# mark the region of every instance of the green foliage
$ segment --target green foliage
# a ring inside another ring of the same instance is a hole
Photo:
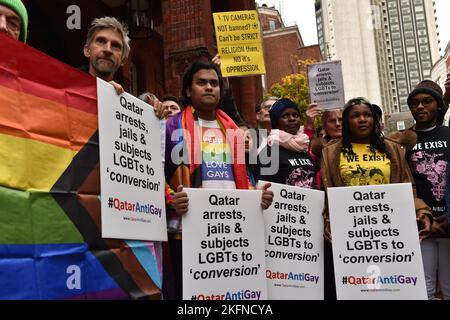
[[[273,96],[290,99],[298,105],[302,122],[306,120],[306,110],[309,103],[309,91],[307,78],[305,74],[296,73],[289,75],[282,79],[281,83],[274,84],[270,91],[270,95]]]

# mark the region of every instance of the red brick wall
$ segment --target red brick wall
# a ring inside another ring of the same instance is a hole
[[[211,57],[213,42],[213,33],[210,2],[209,0],[162,0],[162,9],[164,29],[163,33],[164,43],[165,79],[166,90],[174,94],[181,91],[181,79],[185,69],[194,59],[207,59]]]
[[[301,60],[306,60],[308,59],[318,61],[318,62],[323,60],[322,57],[319,45],[311,45],[313,46],[304,47],[299,49],[297,55],[298,53],[298,58]]]
[[[260,21],[262,29],[263,30],[265,31],[270,29],[269,21],[275,21],[275,29],[283,28],[280,20],[279,19],[278,15],[274,14],[275,15],[262,14],[261,12],[260,17]]]
[[[297,52],[297,60],[301,60],[303,61],[307,60],[311,60],[315,62],[319,62],[323,61],[323,60],[319,45],[315,45],[311,46],[305,47],[299,49]],[[305,73],[307,72],[306,67],[305,65],[299,72],[303,72]]]
[[[299,48],[299,43],[297,35],[294,31],[293,33],[278,36],[266,37],[264,39],[264,53],[267,75],[266,73],[267,88],[269,91],[272,85],[280,81],[284,77],[297,71],[297,67],[295,61],[295,56]]]
[[[164,81],[164,65],[163,42],[160,36],[155,36],[147,40],[133,40],[130,45],[133,49],[130,54],[128,61],[134,63],[136,67],[138,76],[138,94],[148,91],[154,93],[160,98],[165,94]],[[128,70],[128,63],[124,70]]]
[[[239,112],[246,122],[252,127],[256,127],[256,115],[255,108],[257,104],[261,102],[263,97],[262,82],[261,76],[249,76],[251,77],[234,78],[230,79],[230,84],[233,90],[233,95]]]
[[[296,32],[277,36],[265,37],[264,41],[265,61],[267,73],[267,89],[269,90],[276,83],[281,82],[281,79],[292,73],[305,72],[307,70],[300,70],[297,61],[300,60],[305,60],[322,61],[322,59],[319,46],[317,45],[300,48],[299,45],[299,41]]]

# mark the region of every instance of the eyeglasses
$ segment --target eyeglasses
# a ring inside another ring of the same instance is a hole
[[[409,104],[410,108],[416,108],[420,105],[421,105],[425,107],[430,106],[435,100],[434,98],[430,97],[426,97],[420,100],[418,99],[412,99]]]
[[[263,110],[265,110],[270,111],[273,105],[274,104],[264,104],[266,105],[262,105],[260,109]]]

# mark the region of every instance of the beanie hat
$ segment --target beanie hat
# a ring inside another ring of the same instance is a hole
[[[275,102],[269,112],[271,123],[272,129],[277,129],[278,127],[278,122],[281,117],[282,114],[285,110],[290,108],[294,109],[298,111],[299,110],[297,105],[292,101],[288,99],[280,99]]]
[[[443,98],[443,92],[440,86],[436,83],[430,80],[425,80],[420,82],[409,95],[407,101],[409,107],[411,106],[411,102],[414,96],[421,93],[428,94],[432,96],[437,102],[439,107],[437,119],[438,123],[442,124],[446,113],[449,107],[445,105]]]
[[[24,5],[21,0],[0,0],[0,5],[4,5],[8,7],[14,11],[20,17],[21,21],[21,30],[19,38],[22,42],[26,43],[27,38],[28,22],[28,16],[27,11]]]

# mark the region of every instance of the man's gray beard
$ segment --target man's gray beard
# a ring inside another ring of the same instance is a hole
[[[118,68],[111,67],[106,65],[103,63],[97,63],[97,61],[93,61],[92,65],[98,75],[100,75],[106,77],[113,75],[117,70]]]

